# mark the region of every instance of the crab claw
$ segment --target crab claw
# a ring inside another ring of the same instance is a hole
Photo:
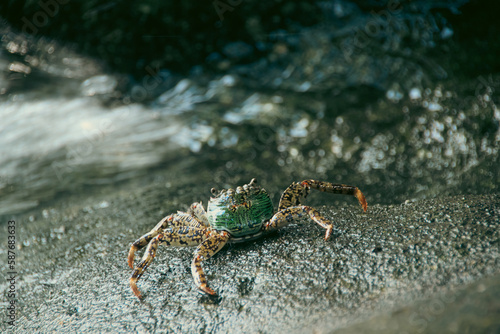
[[[133,269],[134,256],[135,252],[138,248],[137,246],[132,245],[129,252],[127,260],[128,262],[129,267]]]

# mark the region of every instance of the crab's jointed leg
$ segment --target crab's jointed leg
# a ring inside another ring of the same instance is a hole
[[[216,295],[217,293],[208,287],[207,280],[203,271],[201,264],[202,260],[206,260],[218,252],[226,244],[230,237],[229,233],[225,231],[212,231],[209,237],[198,246],[194,253],[194,258],[192,262],[191,269],[194,280],[197,287],[204,292],[211,295]]]
[[[308,214],[311,219],[322,227],[326,229],[325,240],[329,238],[331,234],[333,229],[333,225],[330,221],[325,218],[315,209],[311,207],[302,205],[300,206],[295,206],[289,207],[277,212],[271,219],[264,224],[263,229],[269,232],[277,230],[293,222],[298,220]]]
[[[178,214],[172,214],[163,218],[152,230],[135,241],[132,245],[129,252],[127,261],[130,268],[133,268],[134,255],[136,251],[142,248],[148,244],[151,240],[164,230],[168,228],[172,228],[184,226],[199,227],[204,226],[205,223],[195,216],[187,213],[181,212],[176,213]],[[190,211],[195,208],[199,211],[200,206],[204,213],[204,210],[200,203],[192,203]]]
[[[302,205],[302,200],[306,198],[311,188],[324,192],[338,194],[351,195],[356,197],[365,212],[367,209],[367,205],[365,197],[357,187],[313,180],[305,180],[301,182],[295,182],[290,185],[281,196],[280,202],[278,208],[278,212],[268,221],[263,225],[263,230],[268,231],[273,231],[285,226],[301,218],[307,214],[310,218],[321,226],[326,229],[325,240],[329,238],[333,229],[332,223],[321,215],[316,209],[308,206]]]
[[[134,269],[130,278],[130,285],[135,295],[139,298],[142,298],[136,283],[153,260],[157,252],[158,245],[177,246],[193,246],[201,244],[206,239],[210,236],[210,232],[205,227],[181,226],[182,227],[167,228],[151,239],[145,252],[141,260]]]
[[[292,183],[285,191],[282,195],[280,201],[278,208],[278,212],[288,207],[300,205],[302,200],[308,195],[311,188],[324,192],[337,194],[350,195],[355,196],[358,200],[364,211],[366,212],[367,208],[367,203],[365,198],[361,191],[357,187],[353,186],[332,183],[313,180],[305,180],[299,183],[297,182]]]

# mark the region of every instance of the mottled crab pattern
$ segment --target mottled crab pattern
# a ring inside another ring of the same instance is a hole
[[[326,219],[314,208],[300,203],[307,196],[311,188],[330,193],[356,196],[364,211],[367,211],[367,203],[363,194],[357,187],[313,180],[306,180],[292,183],[281,196],[277,213],[274,212],[272,203],[266,190],[258,185],[256,180],[252,179],[250,183],[236,188],[218,191],[212,188],[212,194],[206,212],[201,202],[192,204],[187,212],[178,212],[162,219],[152,230],[135,241],[131,246],[128,256],[128,265],[134,269],[130,279],[130,285],[134,293],[138,298],[142,298],[137,286],[137,282],[154,258],[159,245],[176,246],[197,246],[191,266],[192,275],[198,288],[209,295],[216,295],[216,292],[209,287],[201,263],[215,254],[229,242],[241,242],[255,239],[265,234],[279,229],[303,217],[308,216],[326,230],[325,241],[330,237],[333,227],[332,223]],[[133,268],[135,252],[147,245],[148,246],[140,262]]]

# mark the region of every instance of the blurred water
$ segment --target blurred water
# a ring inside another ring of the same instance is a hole
[[[4,27],[0,60],[0,106],[2,121],[0,125],[0,214],[14,214],[65,195],[113,186],[116,182],[137,179],[161,168],[160,174],[168,177],[170,168],[177,168],[180,161],[187,161],[186,181],[190,184],[233,186],[254,176],[264,178],[270,189],[277,189],[294,180],[312,178],[355,184],[367,192],[370,202],[397,203],[409,199],[459,193],[486,193],[498,190],[499,173],[498,162],[500,112],[497,107],[500,78],[495,72],[466,81],[443,71],[437,60],[413,51],[406,59],[389,53],[371,56],[367,52],[375,47],[356,49],[347,56],[335,53],[335,49],[322,42],[332,31],[321,25],[304,31],[303,35],[281,35],[286,39],[294,38],[309,53],[312,75],[306,74],[308,68],[290,64],[280,70],[270,63],[266,72],[258,76],[260,64],[237,66],[225,75],[206,75],[200,68],[190,77],[174,77],[164,70],[147,76],[141,81],[126,81],[124,75],[106,73],[99,63],[54,42],[41,39],[33,40]],[[402,46],[396,34],[373,37],[387,40],[382,50],[399,50]],[[444,24],[440,34],[416,36],[419,41],[449,38],[451,28]],[[392,66],[380,68],[381,62],[392,62]],[[335,59],[338,64],[336,69],[327,64]],[[334,35],[346,44],[350,39],[338,36]]]

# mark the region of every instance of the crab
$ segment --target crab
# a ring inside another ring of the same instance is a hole
[[[159,245],[176,246],[197,246],[191,265],[191,271],[196,286],[203,292],[212,296],[217,296],[216,292],[209,287],[202,266],[202,261],[207,260],[221,250],[226,244],[242,242],[257,239],[263,235],[277,230],[303,217],[308,217],[326,230],[325,241],[332,235],[333,224],[312,207],[300,204],[312,188],[323,192],[355,196],[366,213],[367,203],[365,197],[357,187],[313,180],[307,180],[292,183],[281,196],[276,214],[269,196],[265,189],[259,186],[255,178],[248,183],[235,189],[211,190],[212,195],[205,210],[201,202],[193,203],[187,212],[178,211],[163,218],[152,230],[135,241],[131,246],[128,256],[128,264],[133,270],[130,280],[130,286],[135,296],[142,300],[142,296],[137,286],[137,282],[154,259]],[[141,260],[134,268],[134,252],[148,245]]]

